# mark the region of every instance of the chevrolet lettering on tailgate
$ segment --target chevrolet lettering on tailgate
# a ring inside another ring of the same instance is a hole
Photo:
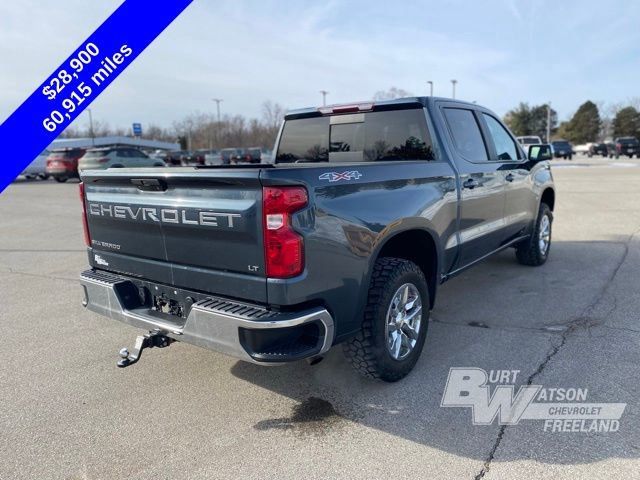
[[[144,222],[151,222],[177,224],[206,226],[213,227],[234,228],[234,218],[241,218],[241,214],[224,213],[204,210],[175,208],[139,207],[98,203],[88,203],[88,213],[92,216],[96,216],[109,217],[115,219],[136,220]]]

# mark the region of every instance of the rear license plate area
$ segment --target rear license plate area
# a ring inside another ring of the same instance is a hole
[[[152,304],[152,309],[159,313],[182,318],[186,317],[184,304],[175,299],[170,298],[163,294],[161,295],[153,295]]]

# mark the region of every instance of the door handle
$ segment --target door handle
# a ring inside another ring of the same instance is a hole
[[[129,181],[133,184],[136,185],[139,190],[146,191],[167,191],[167,185],[165,181],[160,179],[152,179],[154,178],[146,179],[136,179],[134,178]]]
[[[515,178],[513,174],[511,173],[509,173],[505,178],[505,180],[509,182],[513,182]]]
[[[468,178],[463,184],[463,188],[472,189],[480,186],[479,182],[476,179],[472,178]]]

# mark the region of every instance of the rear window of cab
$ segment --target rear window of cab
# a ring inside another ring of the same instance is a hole
[[[408,109],[294,119],[285,121],[276,156],[276,163],[338,162],[365,162],[415,160],[435,160],[432,142],[427,128],[425,114],[422,109]]]

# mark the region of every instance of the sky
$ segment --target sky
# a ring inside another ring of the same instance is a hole
[[[215,113],[214,97],[222,98],[221,113],[259,118],[263,101],[270,100],[291,108],[321,105],[321,90],[328,90],[328,104],[371,99],[376,92],[395,86],[416,95],[429,94],[428,80],[434,81],[434,96],[452,96],[451,79],[457,79],[456,98],[477,102],[502,115],[522,101],[537,105],[550,101],[562,120],[568,119],[585,100],[615,104],[640,95],[640,2],[583,0],[384,1],[197,0],[147,48],[91,106],[94,118],[116,127],[128,127],[133,122],[167,126],[191,113]],[[121,2],[112,0],[2,0],[0,10],[0,122],[9,116]],[[87,123],[86,112],[74,124],[83,127]]]

